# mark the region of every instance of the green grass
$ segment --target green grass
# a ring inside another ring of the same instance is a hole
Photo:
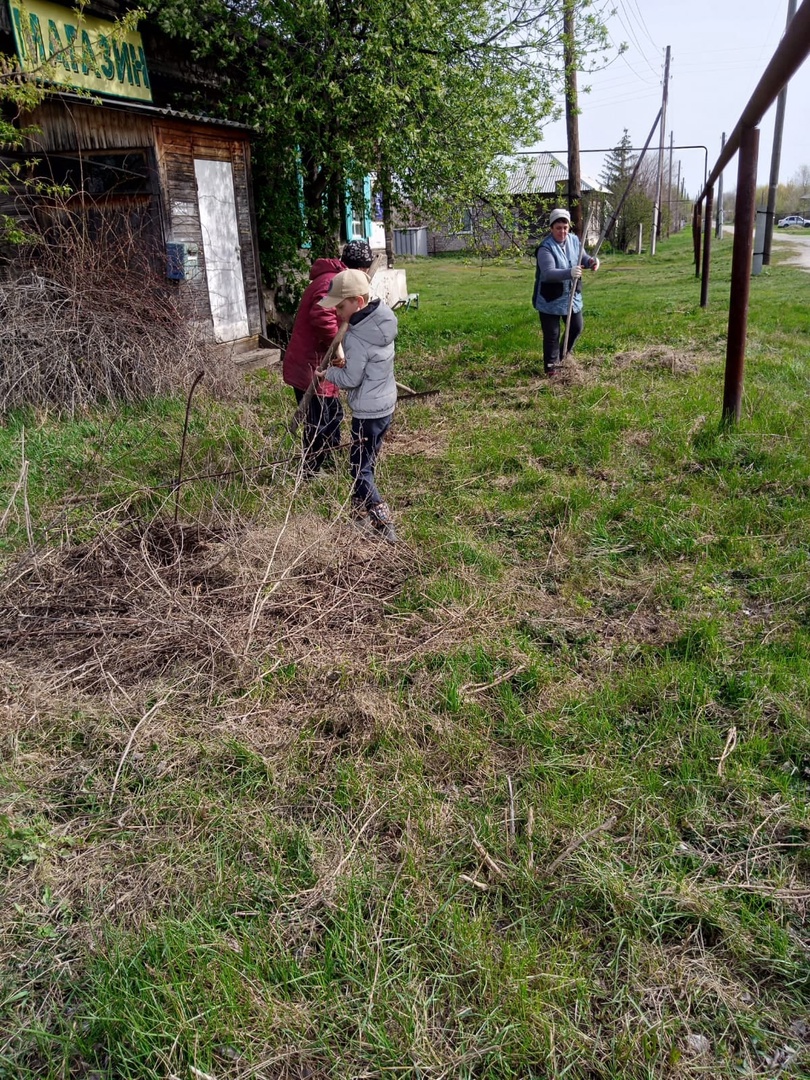
[[[239,664],[195,668],[190,655],[141,678],[105,653],[106,683],[75,686],[56,644],[39,655],[7,642],[0,814],[0,869],[7,901],[0,916],[0,1077],[18,1080],[189,1078],[413,1078],[636,1080],[670,1077],[810,1077],[806,906],[810,895],[810,557],[807,276],[778,262],[752,284],[743,420],[734,430],[719,427],[731,242],[716,244],[709,308],[702,310],[687,235],[662,243],[656,258],[609,256],[585,284],[585,327],[570,379],[546,382],[528,260],[482,266],[455,258],[407,262],[408,286],[421,303],[400,316],[398,378],[441,395],[401,407],[378,473],[406,544],[396,551],[380,548],[359,578],[348,574],[364,543],[338,521],[348,482],[344,471],[298,487],[289,468],[256,479],[249,469],[293,452],[280,430],[290,401],[274,376],[254,380],[246,403],[198,401],[190,431],[186,476],[233,470],[238,476],[193,482],[182,490],[181,521],[230,524],[234,550],[186,590],[167,574],[171,619],[192,608],[202,628],[236,593],[241,574],[263,575],[287,511],[312,543],[299,563],[283,548],[256,634]],[[158,512],[170,516],[185,402],[164,401],[67,423],[47,416],[13,416],[0,432],[6,506],[18,479],[24,426],[30,521],[35,545],[86,542],[116,522]],[[44,556],[32,578],[22,492],[17,493],[3,539],[9,572],[54,589]],[[215,625],[241,644],[242,614]],[[8,619],[20,595],[8,584]]]

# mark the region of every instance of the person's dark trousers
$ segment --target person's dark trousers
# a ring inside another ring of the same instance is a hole
[[[352,439],[350,451],[350,468],[354,483],[352,497],[355,504],[370,509],[383,501],[375,482],[374,470],[384,436],[392,421],[393,414],[384,417],[368,419],[353,418],[351,427]]]
[[[547,372],[553,369],[560,361],[560,353],[564,338],[565,319],[558,315],[551,315],[539,312],[543,338],[543,354],[544,368]],[[581,312],[571,312],[570,325],[568,344],[568,352],[573,351],[574,345],[583,330],[583,317]]]
[[[340,399],[336,397],[322,397],[314,394],[309,404],[305,421],[303,437],[304,466],[306,471],[312,473],[317,472],[331,456],[332,452],[340,443],[340,428],[344,414]],[[294,388],[297,403],[300,404],[304,396],[304,391]]]

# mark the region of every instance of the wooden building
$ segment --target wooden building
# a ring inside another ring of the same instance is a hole
[[[71,205],[128,231],[162,268],[168,280],[193,299],[194,318],[213,340],[241,354],[258,345],[266,330],[251,182],[249,127],[178,108],[188,94],[203,92],[216,99],[216,76],[188,59],[189,50],[146,23],[122,37],[113,33],[116,5],[93,3],[80,19],[72,9],[40,0],[12,0],[0,17],[0,52],[15,52],[30,70],[45,62],[48,81],[60,88],[20,121],[37,129],[25,150],[36,157],[41,174],[72,189]]]
[[[432,254],[465,250],[472,246],[474,235],[494,250],[509,248],[515,235],[520,238],[530,253],[547,232],[549,211],[556,206],[567,207],[568,170],[566,163],[546,151],[523,154],[510,165],[503,188],[499,183],[496,190],[498,195],[506,197],[511,213],[510,227],[504,231],[492,217],[484,201],[464,211],[462,229],[456,231],[438,226],[428,230],[427,253]],[[610,193],[601,185],[598,179],[581,174],[581,190],[586,219],[592,207],[587,245],[597,242],[605,213],[605,199]]]

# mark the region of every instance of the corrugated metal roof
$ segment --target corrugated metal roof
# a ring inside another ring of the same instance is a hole
[[[568,177],[567,165],[559,159],[548,153],[536,153],[521,159],[514,165],[507,178],[506,193],[511,194],[543,194],[550,195],[556,192],[558,184],[565,183]],[[597,179],[581,174],[582,188],[583,194],[592,191],[605,192],[606,190]]]
[[[567,168],[556,158],[549,154],[536,154],[516,164],[507,179],[507,194],[530,194],[549,193],[555,191],[557,183],[566,181],[568,175]]]
[[[153,116],[160,116],[167,119],[228,128],[249,132],[258,131],[256,127],[232,120],[217,118],[182,110],[177,110],[167,106],[161,107],[127,99],[115,99],[96,97],[89,97],[68,93],[61,93],[58,97],[101,107],[140,113]]]

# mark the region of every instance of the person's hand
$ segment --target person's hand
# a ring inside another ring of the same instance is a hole
[[[571,280],[574,281],[581,279],[582,275],[582,270],[581,266],[574,266],[571,270]]]
[[[598,270],[600,265],[598,258],[594,258],[593,265],[592,263],[591,270],[594,271],[594,272]]]
[[[345,367],[345,357],[341,349],[331,360],[331,365],[337,368],[341,368]]]

